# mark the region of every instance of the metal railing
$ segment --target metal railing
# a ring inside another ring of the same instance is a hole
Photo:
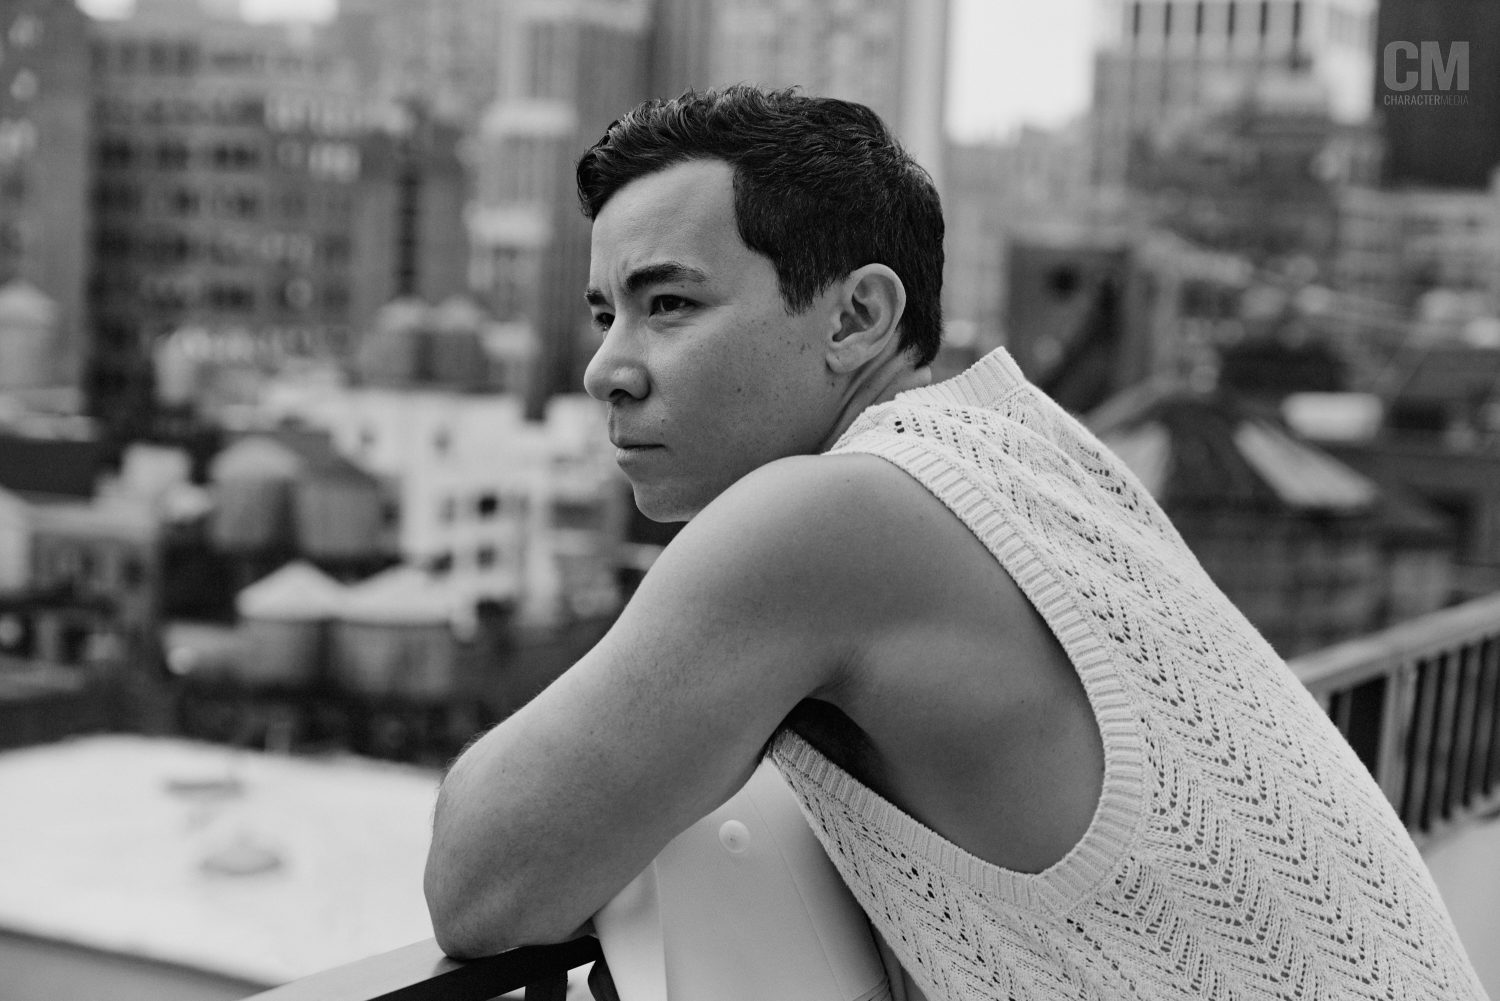
[[[513,991],[524,991],[525,1001],[565,1001],[568,971],[592,962],[600,956],[597,939],[585,938],[558,945],[515,949],[492,957],[461,962],[446,957],[431,939],[306,977],[256,995],[246,1001],[488,1001]]]
[[[1500,809],[1500,593],[1294,659],[1290,666],[1327,711],[1374,776],[1419,844],[1457,824]],[[527,1001],[562,1001],[568,971],[599,958],[597,941],[583,939],[558,946],[520,949],[464,964],[445,958],[432,940],[376,956],[254,996],[253,1001],[485,1001],[524,987]]]
[[[1324,707],[1372,773],[1418,844],[1428,841],[1452,826],[1500,808],[1500,594],[1494,594],[1292,660],[1293,670]]]

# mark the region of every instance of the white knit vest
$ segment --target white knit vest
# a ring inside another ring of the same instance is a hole
[[[1105,770],[1101,800],[1086,835],[1062,860],[1038,875],[992,866],[944,839],[848,775],[790,729],[778,734],[770,750],[820,840],[862,907],[931,1001],[946,999],[1407,999],[1457,1001],[1485,997],[1439,896],[1407,833],[1361,762],[1282,661],[1208,578],[1144,488],[1090,433],[1027,382],[1002,349],[950,381],[906,393],[861,415],[832,451],[880,455],[909,473],[952,510],[1007,570],[1049,624],[1079,673],[1103,740]]]

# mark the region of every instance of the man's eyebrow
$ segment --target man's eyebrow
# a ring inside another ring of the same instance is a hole
[[[625,279],[624,290],[627,295],[634,295],[642,289],[658,283],[672,283],[705,284],[709,279],[707,273],[697,268],[677,262],[669,261],[642,266],[631,272]],[[599,306],[608,305],[603,291],[596,287],[589,287],[584,294],[588,304]]]

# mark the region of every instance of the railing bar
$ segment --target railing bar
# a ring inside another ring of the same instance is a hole
[[[1410,736],[1413,730],[1413,717],[1417,696],[1417,673],[1415,664],[1407,663],[1388,676],[1382,712],[1379,757],[1375,776],[1392,805],[1399,811],[1409,771],[1408,749]]]
[[[1452,820],[1460,815],[1468,800],[1469,763],[1472,755],[1480,676],[1476,645],[1464,642],[1456,650],[1451,659],[1458,674],[1459,684],[1452,721],[1453,734],[1448,779],[1444,801],[1444,816]]]
[[[560,973],[595,961],[601,955],[597,939],[583,938],[553,946],[519,948],[494,956],[460,963],[444,957],[432,939],[304,978],[257,995],[245,1001],[491,1001],[499,995],[553,979]]]
[[[593,961],[599,954],[597,939],[581,939],[555,946],[519,948],[499,955],[465,962],[441,980],[431,980],[404,990],[375,998],[370,1001],[459,1001],[463,999],[486,1001],[499,995],[545,982],[558,973]]]
[[[1400,664],[1426,659],[1454,646],[1455,638],[1466,639],[1493,634],[1500,615],[1500,592],[1395,625],[1378,633],[1340,643],[1326,649],[1295,657],[1292,662],[1293,670],[1309,689],[1317,693],[1345,688],[1379,674],[1390,673]]]
[[[1434,722],[1432,755],[1429,760],[1431,770],[1425,814],[1429,822],[1439,818],[1447,819],[1447,797],[1451,779],[1458,697],[1462,683],[1461,662],[1449,650],[1434,659],[1440,666],[1443,678],[1437,718]]]
[[[1493,737],[1491,703],[1494,678],[1487,662],[1487,644],[1482,638],[1466,646],[1466,655],[1476,679],[1473,696],[1472,715],[1472,737],[1465,763],[1465,778],[1462,801],[1466,812],[1471,810],[1481,791],[1491,741]]]
[[[1431,660],[1421,660],[1415,665],[1418,693],[1416,709],[1408,747],[1408,780],[1401,812],[1402,819],[1410,829],[1426,829],[1425,815],[1433,725],[1441,676],[1438,664]]]
[[[1483,789],[1487,795],[1494,791],[1500,783],[1500,638],[1492,636],[1485,639],[1487,667],[1494,681],[1493,688],[1494,694],[1490,701],[1492,725],[1488,759],[1484,776]]]
[[[1328,713],[1335,726],[1347,740],[1350,730],[1352,711],[1352,689],[1341,689],[1330,693],[1329,698]]]

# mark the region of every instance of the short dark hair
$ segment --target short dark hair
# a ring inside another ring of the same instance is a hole
[[[738,85],[699,93],[690,90],[674,100],[648,100],[614,121],[577,164],[577,185],[585,216],[593,220],[615,193],[631,181],[676,164],[697,159],[720,159],[733,167],[734,207],[739,237],[748,248],[768,258],[776,271],[780,293],[789,313],[807,310],[816,296],[860,266],[872,263],[886,264],[899,275],[908,294],[898,342],[920,366],[933,360],[941,341],[941,293],[944,227],[938,194],[928,173],[909,156],[875,113],[863,105],[842,100]]]

